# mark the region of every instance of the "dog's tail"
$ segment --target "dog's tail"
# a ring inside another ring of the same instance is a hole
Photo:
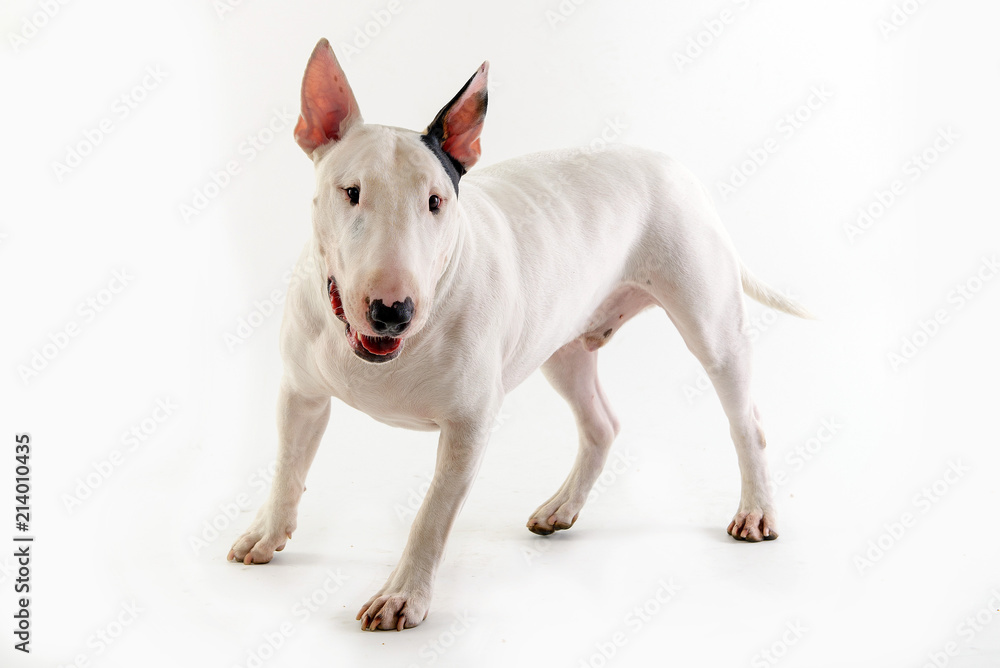
[[[744,292],[758,302],[775,309],[794,316],[807,319],[815,319],[814,315],[800,303],[763,283],[758,279],[741,263],[740,267],[742,287]]]

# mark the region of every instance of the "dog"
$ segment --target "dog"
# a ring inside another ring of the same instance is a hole
[[[597,150],[564,150],[528,155],[467,174],[481,156],[480,138],[487,107],[488,62],[483,64],[422,133],[363,122],[358,103],[329,43],[323,38],[311,53],[304,75],[295,141],[315,162],[316,187],[312,210],[313,233],[297,264],[301,280],[290,285],[279,336],[284,369],[278,405],[279,446],[272,490],[247,531],[236,540],[227,558],[247,564],[266,564],[293,534],[307,473],[330,417],[332,396],[391,426],[440,432],[435,472],[396,568],[356,615],[364,630],[412,628],[427,617],[435,575],[450,531],[477,474],[493,424],[506,394],[538,368],[572,409],[578,425],[579,453],[563,485],[531,515],[526,528],[541,536],[574,526],[620,426],[597,377],[597,353],[632,316],[653,305],[664,309],[712,381],[728,419],[741,473],[741,502],[726,531],[736,539],[754,542],[778,538],[759,413],[751,398],[751,351],[743,294],[790,315],[809,317],[805,307],[758,281],[741,262],[712,205],[709,191],[673,159],[649,150],[620,146]]]

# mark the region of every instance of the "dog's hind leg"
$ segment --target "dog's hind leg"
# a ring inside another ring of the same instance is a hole
[[[741,475],[741,494],[739,508],[727,530],[734,538],[753,542],[778,538],[764,448],[766,444],[757,408],[751,398],[751,343],[746,326],[747,318],[741,283],[739,263],[732,251],[720,243],[710,249],[703,249],[699,255],[700,261],[683,262],[686,269],[682,280],[653,276],[651,290],[681,334],[687,346],[703,366],[715,388],[729,422],[731,436],[736,448]]]
[[[573,467],[565,481],[556,493],[533,513],[527,524],[528,529],[536,534],[547,535],[557,530],[570,528],[576,520],[594,483],[602,471],[612,442],[618,432],[619,424],[600,385],[597,375],[597,350],[587,350],[582,339],[577,339],[558,350],[542,367],[542,372],[556,390],[569,403],[577,422],[579,435],[579,450]]]

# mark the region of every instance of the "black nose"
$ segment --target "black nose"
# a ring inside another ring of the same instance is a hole
[[[408,297],[402,302],[395,302],[390,306],[385,306],[381,300],[375,300],[370,303],[368,314],[369,321],[372,327],[378,334],[386,336],[395,336],[401,334],[407,327],[411,321],[414,309],[412,299]]]

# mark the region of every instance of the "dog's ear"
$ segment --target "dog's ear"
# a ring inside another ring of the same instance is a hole
[[[345,75],[327,39],[323,38],[318,42],[309,59],[303,79],[301,97],[301,114],[293,136],[301,147],[310,157],[317,148],[330,142],[340,140],[351,126],[362,121],[359,107]]]
[[[459,177],[477,162],[481,154],[480,137],[487,108],[487,86],[488,62],[484,62],[459,92],[438,114],[424,134],[425,140],[432,148],[437,146],[451,159]]]

